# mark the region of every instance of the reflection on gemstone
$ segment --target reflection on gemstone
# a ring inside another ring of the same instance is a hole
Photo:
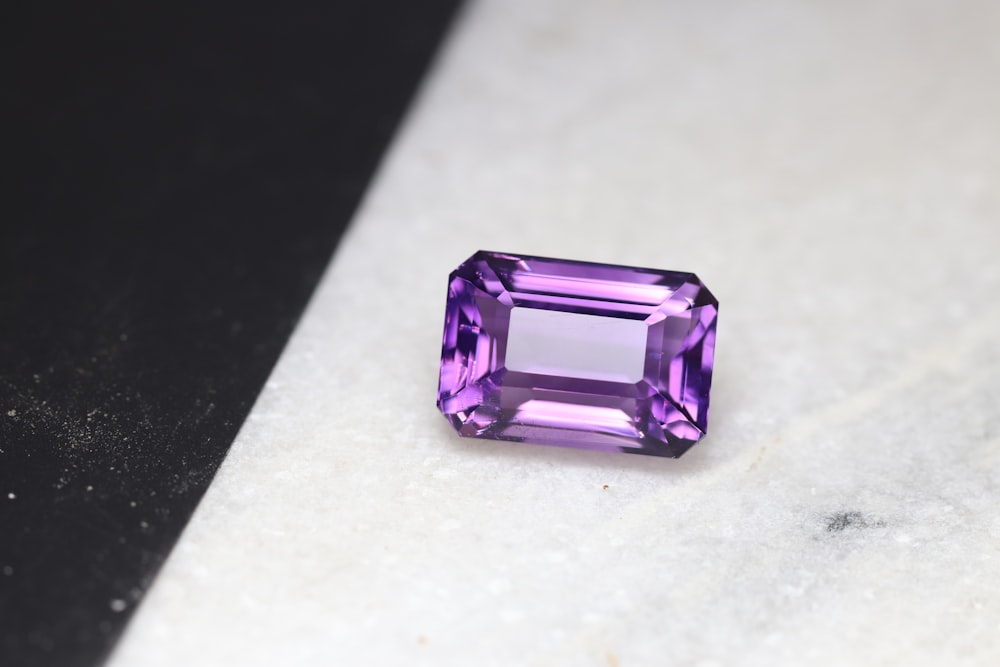
[[[642,378],[645,352],[647,327],[640,321],[558,311],[515,307],[510,313],[505,367],[509,370],[548,375],[625,382],[637,382]]]
[[[450,275],[437,406],[461,435],[663,456],[679,456],[706,434],[718,303],[694,274],[496,253],[480,251]]]

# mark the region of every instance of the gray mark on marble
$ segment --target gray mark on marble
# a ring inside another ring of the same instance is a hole
[[[849,528],[856,529],[878,528],[885,527],[886,523],[883,519],[867,516],[858,511],[842,511],[828,515],[824,518],[826,531],[832,533],[841,532]]]

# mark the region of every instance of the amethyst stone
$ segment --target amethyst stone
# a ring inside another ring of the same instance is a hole
[[[450,274],[437,406],[461,435],[590,449],[678,457],[704,436],[707,428],[718,302],[694,274],[480,251]]]

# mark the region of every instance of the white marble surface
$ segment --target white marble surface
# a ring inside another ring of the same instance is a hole
[[[212,487],[110,662],[114,667],[172,665],[803,665],[998,665],[1000,658],[1000,5],[994,2],[576,2],[491,0],[468,9],[302,322]],[[697,271],[722,302],[711,436],[678,461],[458,439],[433,406],[446,274],[479,247]]]

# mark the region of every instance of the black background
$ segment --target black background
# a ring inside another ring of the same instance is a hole
[[[91,665],[105,658],[205,490],[300,315],[455,10],[456,0],[286,4],[165,4],[156,13],[141,4],[27,3],[21,14],[5,8],[2,22],[3,198],[0,239],[0,664]]]

